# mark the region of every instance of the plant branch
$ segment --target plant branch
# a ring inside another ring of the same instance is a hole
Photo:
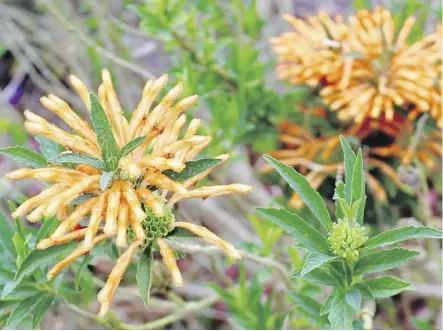
[[[65,28],[74,33],[82,43],[89,47],[91,47],[101,54],[117,64],[130,70],[146,79],[152,79],[156,77],[150,72],[141,67],[122,58],[104,48],[99,45],[76,26],[68,21],[48,0],[40,0],[40,2],[47,8],[48,12],[58,19],[62,23]]]
[[[250,253],[243,250],[238,250],[243,258],[252,262],[267,266],[273,269],[277,272],[284,283],[289,289],[292,285],[290,277],[284,265],[269,258],[261,257]],[[212,246],[203,246],[190,244],[186,244],[180,243],[176,241],[171,240],[167,240],[169,245],[173,248],[190,254],[199,252],[212,255],[213,254],[223,254],[223,252],[220,248]]]

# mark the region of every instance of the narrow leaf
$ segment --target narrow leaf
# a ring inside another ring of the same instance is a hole
[[[6,324],[9,329],[13,329],[17,327],[23,320],[31,314],[33,310],[39,303],[43,297],[40,293],[39,294],[21,301],[18,305],[12,312],[8,319]]]
[[[351,193],[352,175],[354,167],[356,156],[352,149],[351,148],[346,138],[340,135],[340,139],[344,155],[345,173],[345,198],[350,205],[351,201]]]
[[[42,220],[42,224],[36,236],[36,243],[40,242],[40,240],[49,237],[59,224],[60,222],[56,216],[51,217],[46,217]]]
[[[419,252],[413,251],[407,249],[401,248],[394,248],[389,250],[385,250],[369,254],[361,258],[356,264],[354,268],[354,275],[359,275],[363,274],[383,271],[392,269],[420,254]]]
[[[257,211],[264,216],[268,218],[274,223],[290,234],[299,242],[304,246],[311,251],[327,255],[329,252],[329,246],[326,240],[320,232],[298,216],[282,209],[272,208],[257,208]]]
[[[430,227],[422,227],[406,226],[404,227],[398,228],[386,231],[379,234],[369,239],[363,246],[363,248],[373,248],[382,246],[395,244],[395,243],[411,239],[421,238],[425,238],[442,239],[442,230]]]
[[[105,191],[110,185],[112,181],[113,177],[115,173],[114,171],[109,171],[111,172],[104,172],[100,177],[100,189],[103,191]]]
[[[19,282],[26,276],[32,273],[36,269],[48,263],[54,262],[59,256],[68,252],[77,245],[76,243],[72,242],[56,246],[52,246],[44,250],[35,250],[30,253],[25,259],[19,267],[15,276],[15,281]]]
[[[146,138],[146,136],[141,136],[143,137],[138,137],[124,145],[121,150],[120,150],[118,159],[119,159],[129,154],[130,153],[141,144],[143,143],[143,142]]]
[[[356,313],[359,313],[360,312],[361,300],[361,296],[360,292],[356,289],[352,289],[346,293],[345,296],[346,301],[352,308]]]
[[[10,256],[15,257],[17,256],[12,239],[13,239],[14,233],[14,232],[7,218],[4,214],[0,212],[0,243],[3,248],[8,252]]]
[[[203,159],[192,161],[186,162],[186,167],[180,172],[176,172],[172,170],[167,170],[162,173],[175,181],[182,182],[199,174],[211,168],[221,162],[222,160],[214,158],[215,159]]]
[[[94,94],[90,93],[91,109],[91,121],[95,131],[97,135],[97,139],[101,150],[102,158],[109,170],[115,170],[117,166],[117,157],[119,152],[117,144],[110,125],[109,120],[104,110],[100,104],[97,98]]]
[[[404,290],[405,290],[411,287],[411,284],[398,278],[390,276],[381,276],[383,277],[372,278],[364,280],[362,283],[369,287],[374,297],[379,298],[383,298],[392,296],[397,294]]]
[[[302,277],[311,271],[319,267],[328,261],[334,258],[335,257],[327,255],[311,252],[313,253],[309,253],[305,260],[305,262],[301,272],[301,277]]]
[[[351,201],[353,202],[349,205],[351,205],[356,201],[362,198],[363,198],[364,192],[364,183],[365,181],[363,173],[363,160],[362,151],[363,150],[359,149],[354,165],[352,176],[351,197]]]
[[[88,155],[80,153],[74,152],[66,152],[68,153],[63,153],[56,157],[55,159],[51,160],[51,162],[59,164],[63,163],[86,164],[91,166],[97,169],[104,171],[106,170],[106,167],[103,161],[95,157]]]
[[[371,290],[369,286],[362,282],[358,282],[353,285],[352,288],[358,290],[363,297],[374,300],[375,299],[374,295]]]
[[[310,314],[319,316],[320,314],[321,306],[317,301],[306,295],[292,291],[289,292],[290,296],[295,303],[299,306],[305,311]]]
[[[329,313],[332,308],[334,307],[334,303],[336,299],[340,297],[340,289],[338,288],[334,288],[334,290],[329,294],[321,308],[320,315],[324,315]]]
[[[43,295],[43,296],[40,300],[35,308],[34,312],[33,321],[33,328],[36,328],[40,322],[40,321],[46,312],[47,312],[55,298],[53,294],[49,293],[47,293]]]
[[[13,160],[32,167],[43,167],[48,165],[46,158],[42,155],[28,148],[20,146],[16,146],[14,147],[0,148],[0,154],[2,154],[9,157]]]
[[[74,286],[77,291],[78,289],[81,281],[85,272],[87,272],[88,268],[87,268],[89,264],[93,258],[92,255],[89,255],[85,256],[81,264],[76,273],[74,281]]]
[[[145,306],[148,306],[149,302],[150,289],[152,284],[152,273],[153,253],[152,246],[148,246],[144,251],[140,258],[137,268],[136,279],[139,290],[143,301]]]
[[[47,160],[50,160],[56,158],[64,149],[64,147],[53,141],[43,136],[35,136],[35,138],[39,144],[39,150]]]
[[[324,202],[320,195],[309,183],[304,176],[299,173],[293,168],[273,158],[268,155],[264,155],[265,160],[273,166],[285,180],[294,191],[296,191],[311,211],[320,222],[324,228],[329,232],[332,228],[332,223],[331,218]]]

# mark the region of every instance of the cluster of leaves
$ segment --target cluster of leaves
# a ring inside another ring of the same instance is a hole
[[[292,293],[293,302],[311,316],[317,316],[315,321],[321,325],[330,324],[333,329],[347,329],[358,328],[359,322],[353,317],[360,312],[362,298],[371,300],[392,296],[411,287],[410,283],[392,276],[385,275],[372,278],[364,278],[363,276],[390,270],[417,256],[419,252],[397,247],[381,250],[377,248],[399,243],[405,240],[417,238],[442,238],[442,231],[431,227],[417,227],[409,226],[397,228],[380,233],[369,239],[359,248],[359,257],[354,261],[333,254],[327,239],[333,228],[331,217],[320,194],[313,189],[305,178],[294,169],[268,156],[264,157],[278,172],[294,191],[300,195],[311,212],[321,225],[320,229],[310,222],[284,209],[272,208],[257,208],[258,212],[292,235],[302,249],[306,251],[306,257],[303,266],[294,272],[294,279],[303,279],[316,283],[332,286],[333,290],[324,303],[320,303],[302,293]],[[362,224],[366,196],[364,187],[365,183],[361,149],[356,156],[345,139],[341,137],[345,163],[345,183],[338,183],[335,192],[336,208],[336,220],[346,217],[353,219],[357,224]],[[318,316],[328,316],[322,322]]]
[[[257,43],[259,39],[264,22],[257,11],[255,0],[246,2],[239,0],[228,2],[195,0],[191,1],[175,0],[154,0],[133,7],[141,19],[141,29],[161,40],[167,49],[172,51],[174,67],[170,69],[178,80],[187,82],[187,89],[198,94],[212,116],[209,129],[215,140],[212,147],[221,150],[231,150],[232,146],[243,144],[252,145],[256,151],[266,151],[276,146],[276,126],[293,108],[293,104],[303,96],[302,90],[281,96],[265,85],[264,76],[271,67],[271,63],[263,61],[260,57]]]
[[[6,217],[0,213],[0,256],[2,263],[0,270],[0,287],[1,291],[0,304],[0,327],[26,329],[38,327],[41,319],[51,306],[59,306],[63,301],[75,304],[86,304],[95,298],[95,287],[91,273],[87,267],[93,256],[101,255],[98,247],[80,261],[75,262],[73,266],[77,271],[75,278],[66,278],[58,277],[51,281],[47,280],[46,275],[49,265],[66,255],[75,247],[75,243],[69,243],[43,250],[36,250],[37,242],[52,233],[60,222],[56,217],[44,218],[41,227],[37,229],[24,226],[18,218],[13,228]],[[14,208],[14,203],[9,204]]]

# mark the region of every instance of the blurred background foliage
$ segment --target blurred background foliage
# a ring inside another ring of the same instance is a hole
[[[97,0],[1,0],[0,5],[0,147],[22,144],[37,150],[39,144],[28,136],[22,125],[25,108],[43,114],[39,99],[43,94],[54,93],[65,100],[83,116],[87,113],[67,82],[68,75],[73,72],[93,90],[98,86],[101,68],[110,68],[124,109],[135,109],[146,80],[168,73],[171,86],[183,80],[185,95],[198,94],[201,99],[191,116],[202,118],[204,133],[215,137],[206,152],[210,157],[228,151],[233,157],[228,166],[210,177],[216,183],[240,182],[254,185],[254,192],[245,197],[224,198],[180,204],[177,217],[199,222],[242,248],[249,258],[233,266],[216,255],[196,253],[189,261],[179,261],[188,285],[173,291],[161,275],[153,285],[159,289],[150,307],[145,309],[134,286],[135,266],[125,276],[123,290],[118,289],[113,311],[121,320],[130,323],[154,323],[163,316],[176,313],[178,317],[162,324],[147,324],[158,328],[279,329],[324,327],[325,320],[316,315],[316,303],[307,299],[327,297],[323,289],[304,280],[291,280],[290,271],[301,267],[304,258],[291,240],[278,228],[254,213],[253,206],[290,203],[285,207],[297,209],[309,216],[286,185],[274,173],[263,171],[262,153],[283,150],[296,150],[305,143],[305,159],[320,165],[335,164],[342,161],[339,148],[323,159],[321,151],[339,134],[345,132],[354,147],[363,147],[363,151],[398,143],[405,154],[413,145],[413,152],[420,149],[433,132],[440,132],[432,119],[414,120],[394,135],[372,126],[361,135],[352,133],[323,102],[319,95],[320,87],[288,84],[279,80],[275,71],[277,60],[268,39],[293,29],[280,17],[286,12],[305,19],[323,9],[331,15],[351,15],[358,10],[380,5],[391,10],[397,30],[411,14],[418,18],[406,42],[413,43],[434,30],[441,20],[441,4],[437,1],[405,0],[387,1],[351,0],[317,1],[293,0],[234,0],[230,1],[178,0],[113,1]],[[366,219],[373,233],[397,225],[425,224],[441,228],[441,155],[434,154],[431,168],[417,158],[405,165],[396,157],[373,157],[390,168],[376,163],[367,165],[367,171],[378,184],[369,194]],[[441,248],[439,242],[413,241],[410,245],[423,252],[421,259],[407,264],[399,271],[402,277],[413,281],[416,292],[406,292],[366,308],[376,328],[392,328],[441,329]],[[54,285],[70,304],[87,305],[89,311],[97,311],[94,292],[110,270],[109,256],[116,257],[115,248],[104,245],[73,267],[83,269],[79,280]],[[77,317],[75,309],[56,300],[40,327],[49,329],[95,327],[97,320]],[[13,185],[2,178],[0,182],[0,195],[2,211],[8,213],[7,200],[17,202],[41,189],[29,180]],[[341,168],[325,171],[317,189],[333,208],[333,186]],[[297,305],[285,294],[288,282],[304,295]],[[39,231],[29,225],[22,229],[25,240],[32,243]],[[17,165],[0,157],[0,173],[5,173]],[[0,301],[0,311],[4,317],[17,302],[5,304]],[[29,298],[36,294],[35,289],[24,288],[19,298]],[[185,303],[191,299],[203,305],[191,309]],[[309,174],[307,166],[294,165],[300,171]],[[24,320],[20,326],[29,328],[31,321]]]

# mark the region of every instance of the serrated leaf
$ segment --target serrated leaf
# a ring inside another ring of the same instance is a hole
[[[138,137],[124,145],[121,150],[120,150],[118,159],[119,159],[129,154],[130,153],[141,144],[143,143],[143,142],[146,138],[146,136],[141,136],[143,137]]]
[[[39,150],[47,160],[50,160],[56,158],[64,149],[64,147],[53,141],[43,136],[35,136],[35,138],[39,144]]]
[[[43,295],[43,296],[39,301],[35,308],[34,312],[33,321],[32,326],[33,324],[33,328],[36,328],[40,322],[40,321],[46,312],[47,312],[55,298],[54,294],[48,293],[47,293]]]
[[[114,171],[109,171],[111,172],[104,172],[100,177],[100,189],[103,191],[105,191],[110,185],[112,181],[113,177],[115,173]]]
[[[77,244],[73,242],[70,242],[56,246],[52,246],[44,250],[35,250],[30,253],[23,261],[17,271],[15,277],[15,281],[19,282],[26,276],[30,274],[39,267],[55,261],[59,256],[68,252],[73,249]]]
[[[351,306],[347,302],[345,298],[345,294],[340,291],[337,295],[334,301],[334,306],[329,310],[328,318],[331,324],[333,330],[352,330],[352,316],[353,314]]]
[[[350,205],[351,201],[352,176],[352,175],[354,167],[356,156],[352,149],[351,148],[346,138],[340,135],[340,139],[344,155],[345,173],[345,196],[346,200]]]
[[[359,291],[361,295],[365,297],[366,298],[374,300],[375,298],[368,285],[365,284],[361,282],[359,282],[354,284],[353,284],[352,288],[353,288]]]
[[[365,179],[363,173],[363,160],[362,151],[360,148],[358,151],[357,157],[356,157],[352,174],[351,198],[352,203],[349,205],[351,205],[358,200],[363,198],[364,194],[365,186]]]
[[[88,269],[87,267],[92,260],[93,259],[92,255],[89,255],[85,256],[81,264],[76,273],[74,281],[74,286],[77,291],[79,288],[80,283],[84,274]]]
[[[385,250],[369,254],[365,256],[358,260],[354,268],[354,275],[359,275],[363,274],[383,271],[392,269],[420,254],[420,253],[416,251],[412,251],[404,248],[392,248],[394,249]]]
[[[335,258],[332,256],[316,253],[312,252],[307,255],[305,262],[301,272],[301,277],[305,276],[306,274],[315,269],[319,267],[328,261],[329,261]]]
[[[153,255],[153,251],[152,246],[148,246],[143,252],[140,257],[140,259],[137,268],[136,279],[139,290],[141,296],[145,306],[148,306],[149,302],[150,291],[152,283],[152,271]]]
[[[60,222],[56,216],[51,217],[46,217],[42,220],[42,224],[36,236],[36,243],[40,242],[40,240],[49,237],[59,224]]]
[[[325,315],[329,313],[330,311],[334,306],[334,302],[337,298],[338,295],[341,290],[338,288],[334,288],[332,292],[329,294],[324,303],[320,311],[320,315]]]
[[[367,240],[363,247],[364,248],[372,248],[379,247],[387,245],[391,245],[399,242],[411,239],[424,238],[442,239],[442,230],[430,227],[422,227],[407,226],[398,228],[386,231],[379,234]]]
[[[6,326],[11,329],[16,328],[24,319],[30,315],[32,311],[39,303],[43,298],[40,293],[36,295],[28,298],[20,302],[16,308],[12,312],[7,321]]]
[[[91,121],[95,132],[97,136],[97,140],[100,147],[102,158],[108,170],[115,170],[118,165],[117,158],[119,151],[117,144],[110,125],[109,120],[104,110],[100,104],[98,99],[94,94],[90,93],[91,109]]]
[[[7,218],[4,214],[0,212],[0,245],[8,252],[10,256],[15,257],[17,256],[12,239],[13,239],[14,233],[14,232]]]
[[[205,171],[213,167],[222,161],[222,160],[214,158],[215,159],[203,159],[192,161],[185,162],[186,166],[181,172],[176,172],[172,170],[167,170],[162,173],[175,181],[182,182],[188,179],[200,174]]]
[[[9,157],[15,161],[33,167],[44,167],[48,165],[46,158],[42,155],[28,148],[20,146],[16,146],[14,147],[0,148],[0,154],[2,154]]]
[[[298,216],[282,209],[272,208],[257,208],[258,212],[269,219],[275,224],[290,234],[299,242],[304,246],[311,251],[327,255],[329,252],[329,246],[326,240],[320,232]]]
[[[312,315],[316,315],[319,316],[320,314],[321,306],[317,301],[306,295],[292,291],[289,292],[290,296],[295,303],[296,305],[300,306],[303,310]]]
[[[304,176],[299,173],[293,168],[275,159],[268,155],[264,155],[265,160],[273,166],[294,191],[296,191],[311,211],[320,222],[324,228],[329,232],[332,228],[332,223],[331,218],[324,202],[320,195],[309,183]]]
[[[392,296],[397,294],[404,290],[405,290],[411,287],[411,284],[398,278],[390,276],[384,276],[380,277],[372,278],[367,279],[361,282],[370,288],[371,292],[375,298],[383,298]]]
[[[51,160],[51,162],[58,164],[65,163],[82,164],[86,164],[91,166],[97,169],[104,171],[106,170],[106,167],[103,161],[99,159],[92,156],[80,153],[74,152],[67,152],[69,153],[64,153],[57,156],[55,159]]]
[[[345,295],[346,302],[350,305],[355,312],[358,313],[360,312],[361,300],[361,296],[360,292],[356,289],[350,289]]]

